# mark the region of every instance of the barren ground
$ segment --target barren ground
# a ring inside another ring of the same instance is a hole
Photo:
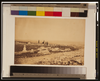
[[[19,58],[15,57],[15,64],[30,64],[34,65],[32,64],[39,65],[84,65],[84,49],[81,49],[77,50],[68,52],[54,53],[53,53],[46,55],[40,56],[36,57],[38,56],[34,57],[21,57]]]

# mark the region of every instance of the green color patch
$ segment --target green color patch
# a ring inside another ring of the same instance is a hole
[[[36,16],[36,11],[28,11],[28,15],[32,15]]]

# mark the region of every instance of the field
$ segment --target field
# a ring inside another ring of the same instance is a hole
[[[15,43],[15,64],[28,64],[43,65],[84,65],[84,49],[82,46],[78,46],[72,45],[74,46],[68,45],[63,45],[55,44],[57,45],[51,44],[47,45],[35,43],[31,44],[23,43]],[[28,51],[24,52],[23,51],[24,45],[26,45],[26,50]]]

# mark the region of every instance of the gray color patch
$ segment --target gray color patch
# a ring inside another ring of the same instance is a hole
[[[89,4],[88,9],[96,9],[96,5],[90,5]]]

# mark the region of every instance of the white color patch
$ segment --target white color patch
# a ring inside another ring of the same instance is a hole
[[[11,10],[19,10],[19,6],[11,6]]]
[[[70,8],[62,8],[62,17],[70,17]]]
[[[27,8],[29,7],[23,6],[19,6],[19,10],[25,11],[29,10]]]
[[[63,8],[55,7],[54,6],[54,11],[58,11],[59,12],[60,11],[61,13],[62,9]]]
[[[28,11],[36,11],[36,7],[28,7]]]

